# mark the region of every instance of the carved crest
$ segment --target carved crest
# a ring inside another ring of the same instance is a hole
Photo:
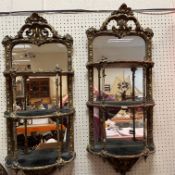
[[[102,35],[105,31],[106,35],[108,33],[106,32],[115,34],[117,37],[121,38],[127,35],[133,34],[136,35],[140,35],[144,38],[152,38],[153,34],[152,30],[150,29],[149,28],[144,30],[134,15],[132,9],[125,4],[122,4],[118,11],[112,11],[111,16],[110,16],[106,19],[99,30],[94,29],[96,28],[91,28],[87,30],[87,35],[92,36]],[[112,28],[110,29],[107,28],[110,26],[110,22],[112,22],[112,21],[117,25],[112,25]]]
[[[57,34],[56,30],[50,25],[48,24],[47,20],[40,16],[36,13],[33,13],[31,16],[26,19],[25,23],[21,28],[17,34],[14,38],[7,36],[4,39],[2,43],[5,45],[10,42],[18,42],[18,40],[23,40],[24,42],[28,40],[29,42],[33,44],[40,45],[46,42],[51,42],[54,40],[62,42],[64,44],[68,45],[73,43],[73,40],[71,36],[69,35],[68,34],[62,37],[61,36]],[[69,43],[64,43],[67,42]]]
[[[68,57],[70,57],[72,52],[73,39],[69,34],[63,35],[65,36],[58,35],[56,30],[50,25],[48,24],[47,20],[40,16],[36,13],[33,13],[31,16],[26,19],[25,23],[20,29],[15,37],[7,36],[6,35],[2,42],[2,43],[5,47],[6,51],[6,68],[8,71],[11,67],[12,59],[12,55],[11,53],[14,46],[18,44],[27,43],[33,44],[39,46],[50,43],[60,43],[66,46],[68,51]],[[68,62],[69,62],[68,67],[69,65],[69,70],[71,70],[71,59],[69,59]]]
[[[57,37],[57,32],[48,24],[46,19],[43,18],[36,13],[33,13],[31,16],[26,19],[25,23],[22,27],[18,33],[17,38],[24,38],[31,39],[36,43],[41,40],[43,40],[49,37]]]

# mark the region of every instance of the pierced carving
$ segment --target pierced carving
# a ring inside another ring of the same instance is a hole
[[[112,15],[124,14],[133,16],[134,15],[132,9],[129,7],[128,7],[124,2],[117,11],[113,11],[111,14]]]
[[[6,35],[2,42],[2,43],[5,47],[6,51],[6,70],[10,69],[10,65],[12,64],[12,57],[11,52],[15,44],[28,43],[34,44],[40,46],[47,43],[61,43],[67,47],[68,53],[68,71],[71,71],[72,69],[71,65],[72,65],[71,55],[72,53],[73,38],[68,34],[61,36],[55,30],[52,26],[47,23],[47,20],[40,16],[36,13],[33,13],[31,16],[26,19],[25,23],[18,32],[16,36],[15,37],[7,36]]]
[[[25,37],[29,39],[32,39],[35,44],[37,44],[41,40],[45,39],[50,36],[53,37],[57,37],[57,32],[48,24],[46,19],[43,18],[36,13],[33,13],[31,16],[26,19],[25,24],[20,30],[17,35],[16,38],[20,38]]]
[[[133,12],[132,12],[131,8],[127,7],[127,5],[123,3],[119,9],[119,10],[112,12],[110,17],[107,18],[102,25],[100,29],[101,30],[94,29],[96,28],[91,28],[87,30],[87,35],[92,36],[97,36],[105,34],[114,34],[118,37],[121,38],[128,35],[137,35],[143,37],[145,40],[153,37],[153,33],[151,29],[148,28],[144,30],[141,26],[138,20],[134,16]],[[116,26],[113,25],[111,30],[108,30],[108,26],[111,21],[115,21],[116,22]],[[128,25],[129,22],[133,22],[135,26],[135,28],[131,27],[133,26]]]

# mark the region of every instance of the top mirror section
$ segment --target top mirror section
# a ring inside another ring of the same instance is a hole
[[[93,42],[93,58],[94,62],[98,62],[103,59],[106,59],[106,61],[144,61],[145,59],[145,40],[138,36],[126,36],[122,38],[118,38],[114,36],[98,36],[100,37],[96,37]]]
[[[14,46],[12,52],[12,66],[15,70],[20,71],[25,71],[44,72],[48,72],[55,71],[57,65],[63,71],[67,71],[68,69],[68,62],[67,49],[65,45],[58,43],[50,43],[39,46],[32,44],[19,44]]]

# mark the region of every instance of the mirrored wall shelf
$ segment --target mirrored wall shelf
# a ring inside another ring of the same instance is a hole
[[[116,171],[124,175],[129,171],[139,158],[143,157],[145,158],[155,151],[153,139],[153,113],[154,101],[152,97],[152,69],[154,64],[152,61],[152,42],[153,32],[150,28],[143,29],[134,15],[132,9],[125,4],[122,4],[119,10],[115,11],[105,20],[100,29],[96,29],[92,27],[86,31],[88,42],[88,62],[86,66],[88,70],[89,98],[87,105],[89,112],[89,131],[89,143],[87,150],[94,155],[99,156],[106,160],[114,167]]]
[[[7,109],[4,114],[7,122],[8,154],[6,158],[6,166],[11,169],[14,173],[22,172],[27,175],[47,175],[53,172],[55,169],[60,168],[69,163],[75,158],[74,145],[74,136],[73,125],[75,110],[73,106],[73,80],[74,72],[72,68],[72,53],[73,39],[69,34],[62,36],[58,35],[52,26],[50,26],[44,18],[35,13],[26,19],[25,23],[21,28],[15,37],[6,36],[2,42],[5,48],[5,60],[6,64],[4,74],[6,81],[6,95]]]

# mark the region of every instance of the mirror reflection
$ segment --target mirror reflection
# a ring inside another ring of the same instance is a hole
[[[36,154],[35,150],[40,150],[52,148],[58,149],[59,148],[63,151],[68,151],[69,140],[70,124],[69,118],[70,117],[66,116],[60,119],[56,118],[52,118],[36,119],[27,120],[27,121],[21,119],[16,127],[17,137],[17,142],[18,148],[20,151],[29,152],[34,151]],[[25,122],[27,122],[27,128],[25,128]],[[59,155],[57,153],[54,157]]]
[[[124,140],[128,141],[131,140],[143,140],[144,138],[144,132],[143,128],[144,123],[143,119],[144,117],[143,112],[143,108],[139,107],[135,109],[129,108],[125,106],[124,106],[120,108],[109,108],[104,111],[98,107],[94,107],[93,113],[94,121],[94,132],[95,141],[97,142],[101,140],[103,140],[103,138],[107,139]],[[105,127],[102,126],[104,125],[100,125],[100,118],[103,118],[105,122]],[[135,110],[134,115],[133,114],[133,110]],[[133,117],[135,121],[133,123]],[[105,128],[105,131],[103,131],[103,128]]]
[[[12,68],[22,73],[20,76],[15,77],[16,83],[16,92],[15,99],[13,103],[13,109],[19,117],[16,127],[17,138],[18,160],[21,166],[36,166],[52,164],[56,162],[58,158],[68,159],[72,158],[72,154],[70,154],[68,149],[69,145],[70,131],[71,124],[70,117],[72,113],[68,103],[68,79],[66,74],[68,63],[67,50],[65,46],[61,44],[54,44],[43,45],[39,47],[31,44],[21,44],[14,46],[12,54]],[[59,111],[61,115],[60,117],[57,116]],[[23,74],[24,71],[29,73],[27,74]],[[63,155],[59,153],[63,151]],[[66,151],[66,156],[64,155]]]
[[[103,66],[100,71],[96,68],[94,68],[94,101],[100,101],[98,100],[119,102],[122,101],[132,101],[133,99],[133,80],[132,82],[133,74],[131,68],[121,68],[107,67],[103,68]],[[134,91],[135,93],[134,100],[137,101],[142,101],[143,99],[143,68],[137,68],[134,75],[135,77]]]
[[[95,145],[94,150],[98,152],[103,149],[110,153],[117,155],[132,155],[137,154],[144,150],[145,136],[144,126],[145,124],[144,108],[142,104],[145,96],[144,83],[144,77],[143,66],[139,63],[145,60],[145,41],[141,37],[135,36],[127,36],[119,39],[119,38],[112,36],[98,36],[93,41],[93,89],[93,119],[94,137]]]
[[[42,109],[49,110],[59,108],[63,108],[67,106],[68,104],[68,97],[67,80],[67,76],[61,76],[61,80],[60,77],[54,76],[35,77],[29,76],[28,78],[24,79],[23,77],[19,76],[17,77],[16,78],[16,103],[15,110],[20,111],[25,110],[29,111],[40,110],[44,110]],[[25,89],[25,87],[26,88],[26,92]]]
[[[67,49],[65,45],[58,43],[49,43],[51,44],[46,44],[38,47],[37,45],[29,44],[21,44],[15,45],[12,51],[12,67],[16,69],[18,71],[31,71],[29,70],[36,72],[46,72],[53,71],[55,70],[55,66],[57,65],[64,71],[68,70],[67,69],[68,64]]]
[[[35,167],[38,166],[52,164],[56,162],[60,157],[64,160],[66,160],[72,158],[72,154],[69,153],[69,149],[70,139],[69,141],[70,133],[70,120],[69,116],[64,116],[64,117],[57,119],[59,118],[55,118],[33,119],[29,120],[24,119],[24,120],[21,119],[16,127],[17,139],[18,157],[18,161],[20,165],[24,167],[29,166]]]
[[[93,42],[93,61],[95,62],[99,62],[103,57],[107,58],[108,61],[117,61],[121,60],[126,61],[143,61],[145,57],[145,42],[142,37],[136,36],[126,36],[122,38],[119,39],[119,38],[112,36],[98,36],[100,37],[96,37]]]
[[[143,134],[144,136],[143,129],[143,112],[142,108],[137,108],[135,114],[135,123],[133,123],[133,113],[132,109],[128,109],[127,107],[123,107],[118,110],[109,110],[109,112],[107,112],[107,118],[105,122],[106,138],[120,139],[133,140],[143,140]]]

